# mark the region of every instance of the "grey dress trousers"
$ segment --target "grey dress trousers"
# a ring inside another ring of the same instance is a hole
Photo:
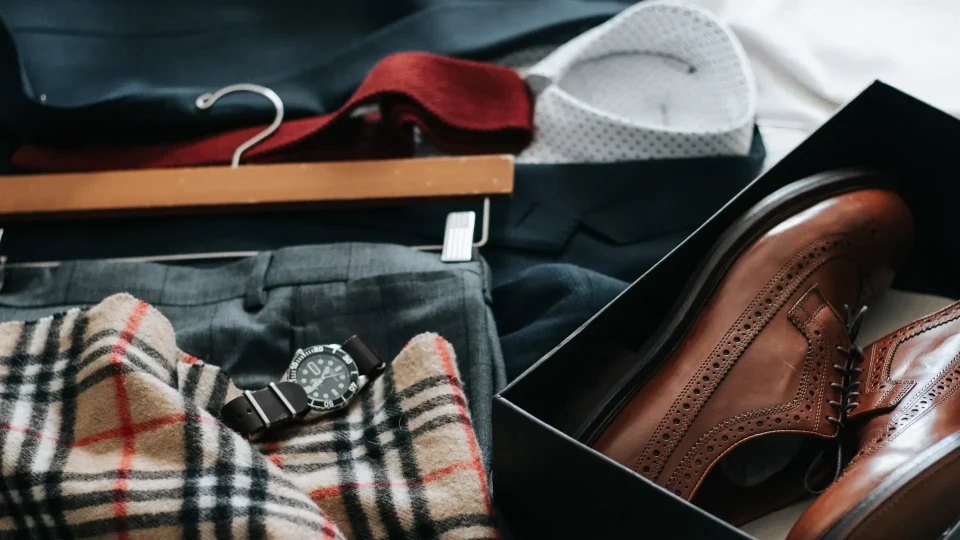
[[[126,292],[155,306],[174,324],[179,348],[205,361],[223,367],[241,388],[259,388],[281,378],[298,348],[319,344],[340,343],[356,333],[387,362],[400,352],[409,338],[426,331],[437,332],[453,345],[472,416],[487,466],[490,460],[492,395],[505,384],[505,369],[491,308],[489,268],[482,259],[457,264],[440,263],[438,256],[395,245],[348,243],[286,248],[210,268],[150,263],[123,263],[92,260],[67,262],[56,268],[7,268],[0,283],[0,321],[30,320],[79,306],[92,306],[113,293]]]

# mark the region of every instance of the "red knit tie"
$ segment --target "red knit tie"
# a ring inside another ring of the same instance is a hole
[[[385,58],[377,64],[347,103],[332,114],[283,122],[273,135],[244,153],[243,162],[264,162],[367,159],[411,156],[414,146],[412,125],[418,127],[426,139],[443,152],[454,154],[515,153],[528,146],[532,135],[532,99],[522,79],[510,69],[491,65],[422,53],[400,53]],[[22,146],[13,155],[12,164],[25,170],[56,172],[196,166],[229,163],[235,149],[267,126],[256,126],[185,141],[152,145],[72,147]],[[349,117],[359,105],[379,104],[380,115]]]

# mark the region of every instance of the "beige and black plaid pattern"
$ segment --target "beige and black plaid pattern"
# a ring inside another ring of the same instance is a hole
[[[32,322],[0,323],[0,538],[104,536],[123,538],[496,538],[486,479],[450,345],[436,334],[416,336],[379,379],[362,392],[360,400],[344,412],[291,427],[253,445],[217,421],[217,410],[240,392],[222,372],[178,350],[171,325],[156,309],[127,295],[116,295],[87,310],[77,310]]]

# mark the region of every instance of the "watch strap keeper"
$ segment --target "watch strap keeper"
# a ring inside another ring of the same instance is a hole
[[[301,416],[309,410],[308,397],[305,390],[299,385],[289,380],[278,383],[272,383],[267,387],[253,392],[249,391],[227,403],[221,410],[221,421],[230,428],[249,439],[253,440],[270,428],[286,423]]]

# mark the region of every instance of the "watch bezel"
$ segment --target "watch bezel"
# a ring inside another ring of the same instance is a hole
[[[347,366],[350,376],[350,383],[340,396],[332,400],[312,399],[308,396],[308,405],[312,410],[321,411],[334,411],[346,406],[359,390],[359,370],[355,362],[350,355],[337,345],[316,345],[298,351],[290,365],[288,379],[303,387],[305,385],[298,379],[297,371],[302,362],[313,356],[325,354],[337,357]]]

